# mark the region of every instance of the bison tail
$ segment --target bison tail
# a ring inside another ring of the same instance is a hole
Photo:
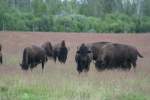
[[[141,58],[145,58],[138,52],[137,52],[139,57]]]

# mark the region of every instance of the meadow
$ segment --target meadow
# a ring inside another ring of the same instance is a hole
[[[0,42],[2,45],[2,51],[4,59],[4,63],[0,67],[0,100],[150,100],[150,44],[149,46],[150,40],[150,34],[105,34],[83,33],[59,33],[37,32],[0,32]],[[132,69],[130,71],[114,70],[107,70],[99,72],[96,70],[93,62],[90,67],[90,71],[87,73],[83,73],[79,75],[76,69],[76,65],[74,57],[78,46],[82,43],[91,43],[97,41],[107,41],[127,44],[135,46],[144,57],[145,58],[139,58],[137,62],[137,66],[136,70]],[[27,46],[34,44],[39,45],[47,41],[51,41],[53,45],[54,44],[58,43],[62,40],[65,40],[68,47],[70,47],[68,58],[66,64],[61,64],[58,62],[55,63],[51,58],[46,64],[43,74],[42,71],[41,65],[39,65],[35,68],[34,68],[32,72],[30,70],[26,72],[21,70],[19,63],[21,62],[23,49]]]

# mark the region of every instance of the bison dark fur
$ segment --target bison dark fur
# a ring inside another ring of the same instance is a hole
[[[101,53],[99,53],[99,57],[96,62],[97,67],[99,63],[100,66],[104,66],[103,67],[108,69],[117,68],[127,69],[129,70],[131,69],[131,65],[133,65],[134,69],[136,67],[136,63],[138,55],[139,57],[143,57],[138,51],[135,47],[123,44],[113,43],[108,43],[110,44],[106,44],[105,47],[104,45],[101,51]]]
[[[46,43],[42,44],[42,48],[44,48],[46,53],[49,58],[53,58],[54,54],[53,49],[51,42],[47,41],[49,42],[44,42]]]
[[[43,72],[45,62],[47,61],[47,57],[46,53],[44,49],[38,46],[32,45],[34,46],[28,47],[27,47],[24,49],[23,54],[22,64],[20,64],[22,69],[24,70],[28,70],[30,67],[31,71],[35,66],[36,68],[36,65],[41,63],[42,65],[42,70]]]
[[[84,43],[82,44],[81,45],[78,49],[76,53],[75,60],[77,64],[77,70],[80,74],[82,71],[87,71],[85,72],[89,71],[89,67],[92,60],[92,56],[91,53],[92,53],[90,49],[89,47],[88,49],[88,45],[87,47]]]
[[[57,44],[55,45],[53,51],[54,49],[54,56],[53,56],[56,63],[57,60],[57,58],[60,63],[65,63],[67,59],[68,52],[68,48],[67,48],[64,40],[59,44]]]

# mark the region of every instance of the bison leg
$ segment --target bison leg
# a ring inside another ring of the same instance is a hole
[[[35,65],[36,64],[32,63],[29,65],[29,67],[31,71],[31,73],[33,69]]]
[[[110,66],[111,68],[111,65],[109,61],[108,60],[104,60],[103,62],[102,60],[102,67],[100,68],[105,69],[107,68],[108,70]],[[108,68],[108,66],[109,66],[109,67]]]
[[[55,63],[57,59],[57,52],[55,50],[53,58],[54,60]]]
[[[112,65],[113,60],[112,59],[112,58],[106,55],[104,55],[101,60],[102,60],[102,65],[104,69],[110,69]]]
[[[79,74],[84,70],[82,68],[78,66],[77,69],[77,70]]]
[[[136,69],[136,61],[137,60],[131,62],[132,66],[133,64],[134,71],[135,73]]]
[[[54,61],[56,64],[57,57],[58,56],[54,56]]]
[[[133,66],[134,70],[136,68],[136,64],[137,58],[132,59],[134,58],[132,58],[130,61]]]
[[[118,67],[116,66],[118,66],[116,61],[112,60],[107,60],[106,65],[107,70],[108,69],[113,69]]]
[[[1,63],[3,63],[3,56],[1,59]]]
[[[2,65],[3,61],[2,57],[0,57],[0,58],[0,62]]]
[[[130,70],[131,68],[131,63],[129,62],[127,62],[127,69]]]
[[[88,65],[84,68],[84,72],[88,72],[89,70],[89,66]]]
[[[129,70],[131,69],[131,65],[130,62],[126,61],[121,65],[122,67],[122,69],[130,71]]]
[[[35,63],[33,63],[30,65],[30,69],[34,68],[35,67]]]
[[[133,62],[132,63],[133,67],[136,68],[136,61],[135,61]]]
[[[44,69],[44,60],[42,63],[42,73]]]
[[[95,63],[95,67],[98,71],[103,70],[104,70],[105,66],[104,68],[104,65],[102,65],[102,61],[96,61]]]
[[[48,60],[48,58],[46,56],[45,59],[46,63]]]

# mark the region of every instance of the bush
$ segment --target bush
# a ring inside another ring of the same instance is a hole
[[[100,28],[101,28],[100,32],[113,32],[117,33],[126,32],[134,32],[135,28],[135,24],[133,20],[131,20],[133,19],[127,16],[128,15],[120,14],[110,14],[106,15],[103,19],[102,17]]]
[[[80,15],[70,15],[66,16],[54,16],[53,19],[53,23],[54,23],[53,27],[54,31],[59,31],[60,32],[61,31],[66,32],[64,31],[69,32],[87,32],[87,31],[89,28],[89,22],[87,18],[87,17]]]
[[[65,32],[88,32],[111,33],[118,33],[137,32],[149,32],[150,30],[150,17],[146,17],[146,16],[140,19],[136,18],[132,16],[129,16],[125,14],[116,13],[110,14],[108,14],[101,18],[91,17],[87,17],[83,15],[77,15],[75,14],[71,15],[67,14],[63,15],[50,15],[36,16],[31,13],[22,13],[18,11],[14,10],[12,14],[12,12],[6,12],[1,14],[0,17],[0,30],[19,31],[46,31]]]
[[[140,19],[136,19],[135,21],[136,25],[136,29],[134,30],[137,32],[150,32],[150,17],[144,16],[146,17],[144,17]]]

